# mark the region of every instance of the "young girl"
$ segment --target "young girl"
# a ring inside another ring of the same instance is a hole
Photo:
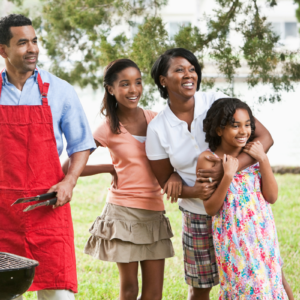
[[[86,176],[101,173],[109,173],[113,175],[113,183],[109,190],[106,205],[101,215],[96,220],[90,229],[91,236],[86,244],[85,253],[104,261],[116,262],[120,273],[120,300],[137,299],[138,293],[138,265],[140,261],[143,282],[141,299],[146,300],[162,299],[165,258],[174,256],[174,250],[170,239],[173,235],[169,221],[165,214],[161,189],[153,174],[145,152],[145,143],[147,126],[157,113],[137,107],[142,94],[142,84],[141,73],[137,65],[129,59],[119,59],[109,64],[106,69],[104,77],[105,94],[102,104],[101,113],[107,117],[94,133],[94,138],[98,147],[107,147],[110,152],[113,165],[102,165],[86,166],[81,176]]]
[[[240,100],[231,98],[224,98],[216,101],[208,111],[206,118],[203,122],[204,130],[210,150],[204,152],[199,156],[197,168],[206,169],[210,168],[214,165],[204,158],[212,152],[218,157],[223,159],[224,176],[216,190],[204,204],[207,213],[213,217],[213,235],[220,279],[220,288],[219,299],[257,299],[261,300],[282,299],[288,299],[282,282],[281,261],[275,225],[270,204],[276,203],[278,193],[278,187],[267,157],[260,142],[251,142],[255,128],[253,115],[248,105]],[[236,158],[242,150],[254,158],[258,163],[249,167],[241,172],[237,172],[239,162]]]

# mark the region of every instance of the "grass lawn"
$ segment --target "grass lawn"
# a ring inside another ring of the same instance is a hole
[[[99,261],[87,255],[83,254],[83,248],[89,236],[88,228],[99,214],[100,214],[105,203],[107,188],[109,186],[110,176],[104,175],[97,175],[99,176],[88,177],[80,179],[74,193],[72,204],[72,209],[75,231],[75,245],[76,249],[79,291],[75,298],[82,300],[118,299],[118,288],[119,282],[116,264]],[[284,269],[285,275],[294,292],[295,299],[300,300],[300,256],[299,252],[300,244],[300,175],[276,175],[279,186],[279,198],[276,203],[272,206],[277,228],[280,246],[281,254],[284,261]],[[176,205],[172,205],[166,201],[166,210],[174,232],[174,237],[172,240],[174,245],[176,256],[166,260],[165,278],[163,299],[187,299],[187,286],[184,281],[181,242],[181,213]],[[37,299],[35,293],[26,293],[24,299],[31,300]],[[216,300],[219,288],[215,287],[211,295],[211,299]]]

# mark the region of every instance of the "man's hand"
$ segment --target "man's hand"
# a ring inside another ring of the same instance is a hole
[[[77,182],[78,178],[82,172],[87,162],[91,150],[86,150],[84,151],[76,152],[71,155],[67,163],[64,164],[64,170],[67,174],[63,180],[50,188],[48,192],[57,192],[57,202],[54,208],[62,206],[71,201],[72,197],[73,190]]]
[[[210,179],[208,178],[211,178],[212,182],[220,182],[223,177],[224,173],[222,162],[223,161],[219,158],[214,156],[206,156],[205,158],[210,161],[215,163],[214,167],[213,167],[209,169],[199,169],[197,172],[197,181],[200,182],[210,182]]]
[[[53,208],[58,208],[56,207],[62,206],[66,204],[71,201],[74,187],[76,186],[72,182],[68,180],[64,180],[57,184],[53,186],[49,189],[48,193],[55,192],[57,192],[56,198],[57,196],[57,201]]]

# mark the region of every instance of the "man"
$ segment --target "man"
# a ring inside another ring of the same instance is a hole
[[[86,163],[91,150],[95,149],[95,145],[87,120],[75,91],[68,83],[36,67],[39,51],[36,34],[29,19],[21,15],[12,14],[0,19],[0,55],[4,58],[6,68],[0,74],[0,211],[0,251],[12,253],[34,259],[40,262],[36,270],[35,279],[29,291],[37,291],[38,299],[49,300],[74,299],[74,295],[77,291],[77,282],[73,227],[70,206],[71,197],[78,178]],[[17,198],[34,196],[53,191],[57,192],[57,202],[54,208],[46,206],[24,213],[24,209],[28,204],[11,205]],[[59,156],[63,149],[62,133],[67,141],[67,150],[70,160],[68,172],[64,176],[59,160]]]

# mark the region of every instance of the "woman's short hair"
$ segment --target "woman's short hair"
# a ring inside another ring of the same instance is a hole
[[[203,121],[203,130],[205,133],[205,140],[209,145],[210,150],[216,151],[217,147],[221,144],[221,137],[217,133],[217,128],[224,128],[228,123],[232,125],[235,121],[233,117],[237,109],[244,109],[248,112],[250,119],[251,135],[248,141],[253,140],[255,129],[255,120],[251,110],[249,106],[244,102],[236,98],[221,98],[214,102],[208,111],[206,117]]]
[[[182,57],[189,61],[195,68],[195,70],[198,76],[197,86],[197,90],[198,92],[200,86],[201,80],[201,68],[199,63],[195,55],[190,51],[186,49],[182,48],[174,48],[168,50],[157,59],[153,66],[151,71],[151,75],[155,82],[162,98],[167,99],[168,97],[168,93],[166,88],[163,88],[160,82],[160,76],[166,76],[169,69],[171,63],[171,59],[177,57]]]

